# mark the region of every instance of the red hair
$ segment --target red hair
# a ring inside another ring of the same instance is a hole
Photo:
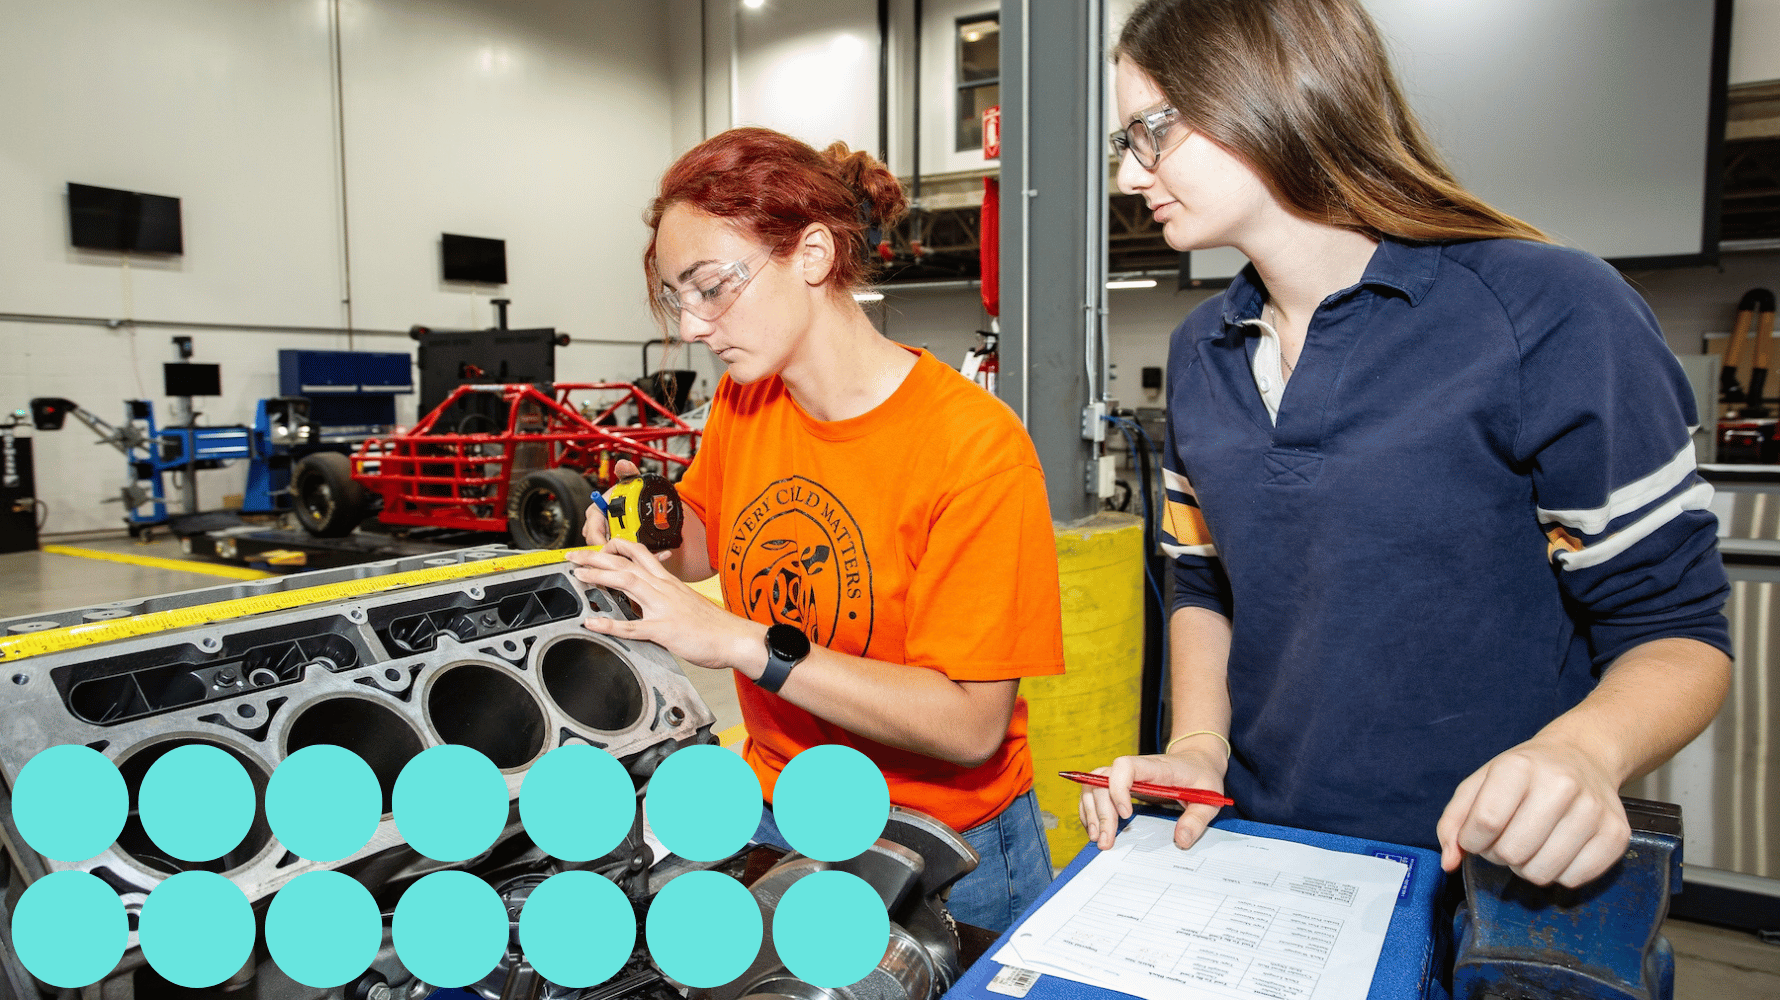
[[[898,181],[882,163],[863,151],[853,151],[839,141],[820,152],[802,141],[772,130],[752,127],[732,129],[707,140],[680,157],[663,175],[658,194],[644,215],[652,234],[643,258],[652,311],[662,314],[653,294],[657,287],[655,234],[666,210],[682,202],[704,213],[741,224],[782,258],[790,254],[807,226],[819,222],[835,235],[836,257],[824,283],[843,293],[868,284],[874,272],[874,248],[868,244],[868,230],[886,231],[906,212],[907,200]]]

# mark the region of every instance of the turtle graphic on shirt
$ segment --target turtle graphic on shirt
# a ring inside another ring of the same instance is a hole
[[[849,511],[824,487],[804,477],[792,477],[769,484],[735,519],[722,559],[725,592],[740,595],[744,612],[752,620],[787,624],[800,629],[815,643],[862,656],[869,646],[873,621],[869,565],[858,526]]]
[[[805,587],[805,579],[823,572],[827,567],[830,551],[827,545],[805,546],[800,551],[795,539],[777,538],[761,542],[759,547],[767,553],[779,553],[772,561],[754,573],[747,586],[746,599],[750,617],[767,601],[773,622],[791,625],[808,632],[809,624],[820,620],[815,587]]]

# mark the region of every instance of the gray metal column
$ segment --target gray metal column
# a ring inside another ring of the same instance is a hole
[[[1001,12],[1001,261],[1000,266],[1002,395],[1024,419],[1044,468],[1053,518],[1071,521],[1099,509],[1090,472],[1097,467],[1105,425],[1089,409],[1091,402],[1103,410],[1106,222],[1104,0],[1003,0]],[[1091,428],[1095,441],[1083,435],[1084,426]]]

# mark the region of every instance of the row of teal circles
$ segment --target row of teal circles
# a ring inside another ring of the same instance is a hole
[[[216,747],[194,743],[165,753],[148,769],[136,794],[143,831],[169,856],[192,862],[215,860],[238,845],[255,817],[254,786],[236,758]],[[172,983],[192,987],[214,986],[236,973],[252,951],[256,927],[250,902],[226,876],[194,871],[167,877],[150,892],[138,916],[138,941],[149,964]],[[464,861],[488,849],[503,830],[509,809],[505,779],[489,759],[471,748],[449,744],[428,748],[403,767],[392,792],[392,820],[412,848],[437,861]],[[265,817],[282,846],[301,857],[323,862],[345,859],[367,844],[381,817],[381,790],[368,764],[342,747],[315,744],[280,762],[265,789]],[[31,849],[60,862],[87,861],[114,843],[128,815],[128,792],[114,764],[88,746],[62,745],[39,752],[21,771],[13,793],[14,824]],[[266,946],[285,973],[304,985],[331,989],[363,973],[383,940],[379,909],[361,883],[337,872],[312,870],[281,887],[266,912]],[[128,921],[116,891],[85,871],[59,871],[38,880],[22,895],[13,915],[14,948],[27,969],[47,984],[69,988],[90,985],[112,972],[127,945]],[[624,767],[602,749],[578,744],[553,749],[527,770],[518,808],[526,832],[542,850],[571,863],[603,857],[634,825],[635,789]],[[685,747],[664,759],[649,782],[645,803],[650,825],[666,848],[692,861],[717,861],[743,848],[759,824],[763,802],[758,778],[739,756],[717,746]],[[666,975],[690,986],[722,986],[744,971],[758,953],[763,931],[758,907],[739,881],[717,872],[694,871],[673,879],[653,900],[645,927],[650,956]],[[507,949],[508,917],[494,889],[468,872],[442,871],[425,876],[404,891],[391,921],[397,956],[422,981],[459,987],[486,977]],[[888,785],[871,760],[848,746],[825,745],[808,749],[789,762],[775,785],[774,816],[789,844],[811,858],[836,862],[860,854],[882,833],[889,814]],[[635,946],[635,915],[620,889],[595,873],[571,871],[555,875],[534,889],[521,913],[520,936],[528,960],[546,979],[564,986],[596,985],[616,973]],[[780,958],[796,976],[818,986],[845,986],[868,975],[888,945],[888,919],[876,890],[851,874],[823,870],[797,881],[776,910],[773,938]],[[702,930],[725,926],[721,941]]]

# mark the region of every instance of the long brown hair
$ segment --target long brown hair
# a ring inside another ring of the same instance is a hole
[[[1356,0],[1145,0],[1126,21],[1113,55],[1146,72],[1191,127],[1250,165],[1284,206],[1304,218],[1370,235],[1422,242],[1505,237],[1550,242],[1536,227],[1492,208],[1463,188],[1448,170],[1405,102],[1374,23]]]

